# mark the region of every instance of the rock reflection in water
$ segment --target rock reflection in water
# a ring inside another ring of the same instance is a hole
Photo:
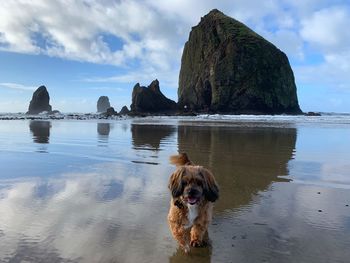
[[[110,123],[97,123],[98,142],[99,143],[98,146],[101,147],[107,147],[108,143],[109,134],[110,134],[111,127]]]
[[[97,123],[97,131],[99,135],[104,136],[108,136],[110,132],[110,123]]]
[[[131,127],[132,137],[132,141],[133,145],[136,149],[153,150],[159,151],[160,147],[161,141],[169,137],[175,132],[175,128],[173,126],[165,125],[142,125],[132,124]]]
[[[294,128],[283,129],[275,128],[239,128],[227,127],[223,128],[213,127],[189,126],[179,126],[178,131],[178,144],[179,152],[187,152],[192,160],[196,163],[210,168],[213,172],[221,188],[221,194],[220,199],[215,206],[218,211],[235,208],[249,204],[253,195],[260,191],[266,190],[272,182],[283,181],[289,181],[278,176],[288,176],[288,161],[292,158],[295,147],[297,134]]]
[[[36,143],[46,144],[49,143],[50,131],[51,126],[51,122],[49,121],[36,121],[34,120],[30,122],[29,127],[31,132],[33,136],[33,141]]]

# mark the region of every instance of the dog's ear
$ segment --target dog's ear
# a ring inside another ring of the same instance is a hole
[[[204,193],[204,195],[207,200],[211,202],[215,202],[218,199],[219,195],[219,188],[213,175],[210,171],[204,168],[201,168],[200,172],[203,177],[205,182],[203,187]]]
[[[169,180],[168,188],[169,188],[174,199],[182,195],[183,191],[182,179],[184,172],[185,169],[182,167],[183,168],[178,168],[171,176]]]

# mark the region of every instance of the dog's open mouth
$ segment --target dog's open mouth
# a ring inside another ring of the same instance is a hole
[[[194,205],[195,204],[199,201],[199,199],[195,197],[189,197],[188,196],[187,201],[190,205]]]

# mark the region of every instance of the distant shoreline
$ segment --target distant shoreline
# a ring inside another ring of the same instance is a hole
[[[0,113],[0,121],[24,120],[31,121],[52,121],[59,120],[98,121],[118,121],[129,120],[135,123],[140,124],[172,125],[172,123],[179,122],[196,125],[223,125],[252,126],[283,127],[296,124],[309,125],[318,124],[350,126],[350,113],[323,113],[319,116],[293,115],[235,115],[213,114],[201,114],[193,116],[159,115],[138,116],[118,115],[108,116],[104,114],[96,113],[72,113],[62,114],[62,113],[51,115],[44,114],[34,115],[29,115],[22,113]]]

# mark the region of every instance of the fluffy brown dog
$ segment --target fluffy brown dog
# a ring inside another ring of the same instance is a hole
[[[217,200],[219,193],[218,186],[212,173],[208,170],[201,166],[194,165],[189,159],[186,153],[170,156],[170,161],[177,166],[176,171],[171,175],[168,186],[172,195],[168,217],[170,229],[174,237],[185,252],[189,252],[190,246],[197,247],[205,245],[208,237],[207,230],[212,217],[213,203]]]

